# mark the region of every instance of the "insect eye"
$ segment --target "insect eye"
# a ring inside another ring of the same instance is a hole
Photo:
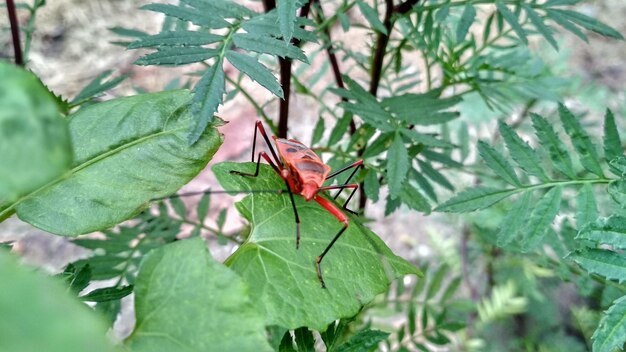
[[[289,153],[292,153],[297,152],[297,149],[293,148],[288,148],[285,150]]]

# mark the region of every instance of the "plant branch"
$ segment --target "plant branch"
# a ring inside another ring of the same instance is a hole
[[[14,60],[16,65],[20,66],[24,66],[24,62],[21,48],[19,32],[19,26],[16,14],[16,10],[15,5],[13,0],[6,0],[6,3],[11,30],[14,53]]]

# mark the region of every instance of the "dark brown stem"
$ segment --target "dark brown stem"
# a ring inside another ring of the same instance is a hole
[[[394,7],[393,4],[393,0],[385,0],[386,5],[385,10],[385,14],[383,24],[386,30],[386,33],[380,32],[377,33],[374,56],[372,61],[371,70],[371,76],[369,92],[376,97],[381,78],[383,64],[390,33],[393,26],[392,17]]]
[[[11,30],[14,53],[14,60],[16,64],[20,66],[24,66],[19,33],[19,26],[17,18],[16,13],[15,5],[13,0],[6,0],[6,3]]]

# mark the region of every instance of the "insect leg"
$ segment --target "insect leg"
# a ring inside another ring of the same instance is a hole
[[[352,191],[347,199],[344,203],[342,207],[342,209],[351,213],[355,215],[358,215],[358,213],[352,210],[347,208],[347,206],[349,202],[355,193],[359,186],[358,184],[346,184],[342,185],[336,185],[324,187],[320,188],[319,191],[323,191],[335,189],[339,189],[342,190],[348,188],[348,189],[352,189]]]
[[[361,159],[351,164],[340,169],[332,173],[328,176],[326,178],[327,180],[336,176],[350,169],[354,168],[354,169],[350,175],[346,180],[345,183],[349,183],[352,178],[356,173],[358,169],[363,167],[363,160]],[[335,195],[333,198],[336,200],[343,190],[343,188],[342,188]]]
[[[252,152],[252,162],[254,162],[254,154],[256,145],[257,137],[257,131],[260,131],[261,134],[266,143],[266,144],[270,151],[277,165],[281,165],[280,166],[282,170],[283,165],[280,159],[277,155],[269,138],[265,130],[261,121],[257,121],[255,125],[255,129],[253,138],[254,142]]]
[[[260,152],[257,159],[255,173],[246,173],[239,171],[235,170],[231,170],[230,173],[233,174],[244,176],[257,177],[259,173],[260,164],[261,158],[264,158],[273,169],[280,175],[281,173],[280,169],[265,152]],[[254,162],[254,158],[252,161]]]
[[[322,287],[322,288],[326,288],[322,273],[321,267],[321,263],[325,256],[339,238],[345,231],[348,227],[349,224],[348,219],[334,204],[327,200],[321,197],[316,197],[315,200],[324,208],[341,222],[343,223],[343,227],[339,231],[320,255],[316,259],[316,265],[317,275]]]

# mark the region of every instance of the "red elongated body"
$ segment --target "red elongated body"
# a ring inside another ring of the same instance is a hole
[[[265,152],[260,152],[257,157],[255,173],[244,173],[232,170],[231,173],[243,176],[257,177],[259,173],[259,167],[262,157],[277,172],[284,181],[288,191],[294,213],[296,225],[296,250],[299,246],[300,240],[300,221],[294,199],[293,194],[301,195],[307,201],[315,201],[343,224],[343,226],[320,255],[316,259],[315,263],[318,278],[323,289],[326,287],[323,278],[321,267],[322,260],[349,225],[348,217],[332,202],[320,196],[318,192],[334,189],[340,190],[333,198],[337,198],[343,189],[352,189],[351,193],[341,209],[354,213],[345,207],[358,188],[358,184],[348,184],[349,180],[354,176],[359,167],[363,166],[362,159],[356,162],[331,173],[331,168],[323,162],[319,156],[311,149],[302,143],[294,139],[272,137],[278,151],[278,156],[271,143],[261,122],[257,120],[254,136],[255,143],[252,150],[252,162],[254,162],[257,131],[261,133],[268,147],[272,157]],[[349,169],[354,169],[345,184],[323,187],[325,181]]]

